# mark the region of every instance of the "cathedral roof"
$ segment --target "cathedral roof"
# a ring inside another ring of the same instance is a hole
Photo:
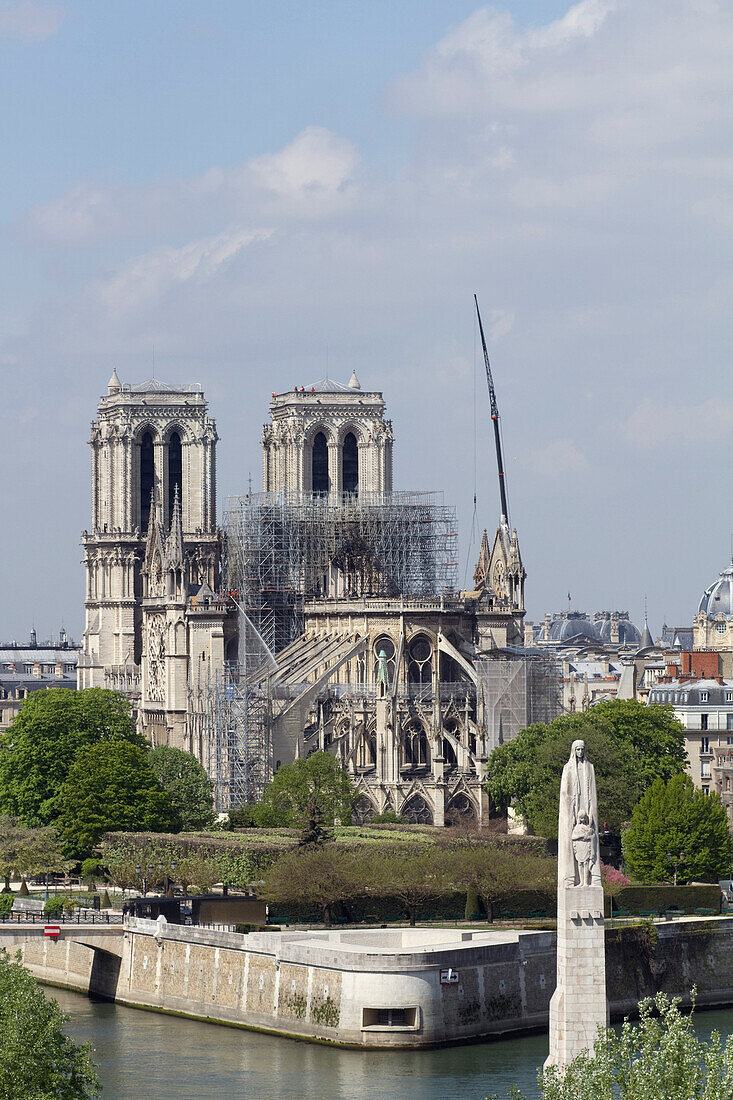
[[[356,387],[352,387],[351,384],[346,385],[327,378],[325,378],[306,389],[311,391],[331,393],[338,392],[349,392]]]
[[[130,392],[135,393],[180,393],[201,392],[201,387],[198,383],[191,385],[170,385],[158,379],[153,378],[130,387]]]

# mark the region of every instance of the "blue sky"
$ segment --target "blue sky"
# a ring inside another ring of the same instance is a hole
[[[714,0],[592,0],[481,5],[456,1],[298,4],[1,0],[0,10],[0,138],[4,167],[0,189],[0,411],[6,523],[0,562],[6,583],[0,637],[25,636],[33,620],[43,636],[66,626],[80,634],[83,593],[78,532],[88,523],[88,426],[113,364],[125,382],[158,377],[203,383],[220,430],[220,500],[260,477],[259,437],[270,391],[332,375],[384,390],[397,435],[396,480],[401,488],[441,488],[459,509],[462,565],[467,557],[475,481],[481,526],[495,526],[498,509],[480,362],[476,361],[471,295],[478,290],[487,323],[504,428],[512,510],[527,566],[530,617],[565,606],[569,589],[580,609],[628,608],[638,621],[648,594],[651,626],[690,620],[702,590],[726,563],[733,520],[730,485],[733,396],[730,389],[733,84],[733,11]],[[475,472],[473,437],[475,376],[479,466]]]

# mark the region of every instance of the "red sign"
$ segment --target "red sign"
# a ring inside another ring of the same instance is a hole
[[[44,928],[44,936],[52,938],[59,938],[61,930],[59,925],[45,925]]]
[[[459,972],[451,967],[440,971],[440,984],[455,984],[459,983]]]

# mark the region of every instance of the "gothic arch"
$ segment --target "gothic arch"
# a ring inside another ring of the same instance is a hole
[[[368,823],[377,813],[377,808],[369,797],[362,793],[352,807],[351,816],[352,823],[356,825],[362,825]]]
[[[363,426],[355,421],[347,421],[339,426],[336,435],[336,441],[339,447],[342,448],[347,434],[353,434],[358,444],[363,444],[365,441]]]
[[[190,428],[176,419],[166,424],[165,428],[161,431],[161,441],[167,445],[171,436],[174,432],[178,434],[182,443],[190,441],[192,435]]]
[[[407,822],[413,824],[417,824],[432,825],[434,818],[433,810],[425,797],[421,794],[416,792],[409,796],[403,804],[399,815]]]
[[[135,473],[133,483],[136,487],[135,508],[135,519],[143,532],[147,530],[150,518],[151,498],[156,489],[160,471],[156,470],[155,452],[159,433],[153,424],[147,423],[140,426],[135,435]]]
[[[463,825],[476,822],[478,817],[478,810],[474,801],[466,791],[458,791],[449,799],[445,813],[445,825]]]
[[[419,719],[413,719],[403,728],[401,742],[403,766],[409,768],[428,768],[431,763],[431,750],[428,735],[424,725]]]
[[[304,445],[307,447],[312,447],[314,439],[319,433],[324,435],[329,445],[335,442],[333,427],[325,420],[320,420],[310,424],[306,430],[304,438]]]

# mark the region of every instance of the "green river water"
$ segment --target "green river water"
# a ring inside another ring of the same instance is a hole
[[[481,1100],[491,1092],[504,1100],[514,1082],[533,1100],[537,1097],[536,1074],[547,1053],[547,1035],[539,1034],[434,1050],[411,1052],[362,1052],[322,1046],[93,1001],[79,994],[48,989],[72,1019],[67,1029],[77,1041],[92,1041],[104,1088],[103,1100],[223,1100],[227,1098],[352,1100]],[[696,1013],[696,1029],[704,1036],[716,1027],[724,1036],[733,1030],[733,1010],[722,1009]]]

